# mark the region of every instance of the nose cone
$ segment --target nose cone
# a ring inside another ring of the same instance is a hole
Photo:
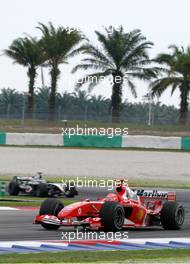
[[[58,217],[59,218],[61,219],[66,218],[76,217],[81,216],[83,204],[81,202],[77,202],[77,203],[72,204],[65,207],[59,212]]]

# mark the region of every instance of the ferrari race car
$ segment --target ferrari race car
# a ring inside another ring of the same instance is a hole
[[[176,202],[176,194],[173,192],[163,192],[155,190],[151,191],[139,190],[133,190],[129,188],[127,182],[124,180],[119,180],[116,184],[116,193],[109,193],[105,198],[99,199],[96,201],[91,201],[87,199],[81,202],[74,203],[65,207],[62,202],[55,198],[46,199],[42,204],[39,212],[34,221],[35,224],[41,224],[46,229],[57,229],[61,226],[72,226],[76,227],[80,226],[84,229],[98,230],[102,229],[106,231],[117,231],[123,228],[133,227],[140,228],[138,227],[161,226],[165,229],[176,230],[181,228],[185,219],[184,207]]]
[[[64,196],[69,197],[73,197],[78,194],[78,191],[77,191],[75,186],[70,183],[71,184],[61,183],[53,183],[47,182],[44,178],[43,180],[42,173],[38,171],[37,175],[30,177],[26,177],[14,176],[8,186],[8,191],[9,195],[17,195],[20,193],[24,194],[28,194],[39,197],[56,197],[64,195]]]

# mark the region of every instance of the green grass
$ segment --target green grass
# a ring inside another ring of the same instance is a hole
[[[39,207],[41,203],[42,202],[29,202],[31,203],[27,202],[16,202],[12,201],[14,202],[9,201],[11,202],[4,201],[0,201],[0,206],[15,207],[29,207],[27,206],[35,207]]]
[[[190,136],[190,126],[174,125],[157,125],[149,126],[145,124],[118,123],[114,123],[112,124],[103,122],[93,121],[87,121],[73,120],[69,121],[68,119],[68,127],[76,127],[77,123],[81,127],[87,126],[88,127],[94,127],[98,128],[103,127],[110,127],[117,128],[115,127],[123,128],[127,128],[130,135],[137,134],[151,135],[174,136]],[[24,128],[21,124],[21,120],[0,120],[0,131],[5,132],[20,132],[43,133],[61,133],[61,129],[64,125],[62,121],[32,120],[25,120]]]
[[[39,198],[30,196],[26,196],[22,195],[23,196],[4,196],[0,197],[0,206],[11,206],[15,207],[19,206],[29,206],[36,207],[40,206],[43,200],[48,198]],[[77,201],[77,199],[69,198],[58,198],[65,204],[63,205],[68,205]],[[6,201],[7,199],[10,201]],[[4,199],[5,201],[3,201]]]
[[[0,263],[61,263],[189,263],[190,255],[190,249],[165,249],[163,250],[154,250],[122,251],[101,251],[83,252],[79,251],[75,252],[64,252],[48,253],[12,254],[0,255]]]
[[[175,181],[171,180],[149,180],[134,179],[129,182],[130,184],[130,186],[139,187],[143,187],[160,188],[166,188],[183,189],[189,189],[190,187],[190,182]]]

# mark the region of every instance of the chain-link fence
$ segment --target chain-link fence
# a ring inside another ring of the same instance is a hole
[[[65,112],[60,109],[56,110],[55,113],[50,115],[48,112],[37,112],[29,113],[25,110],[21,111],[15,110],[11,112],[5,112],[0,110],[0,121],[10,121],[16,120],[22,123],[26,120],[36,120],[47,121],[51,120],[56,121],[68,120],[72,121],[75,120],[88,122],[86,121],[92,121],[106,123],[112,123],[112,116],[110,113],[106,114],[99,114],[93,113],[86,111],[83,113],[75,114],[77,113],[71,113]],[[143,124],[152,125],[175,125],[179,124],[179,112],[175,111],[167,113],[160,108],[160,113],[158,110],[154,111],[154,109],[150,112],[145,110],[141,112],[137,111],[132,111],[126,112],[128,111],[121,112],[120,119],[119,117],[117,121],[120,123]],[[187,124],[190,124],[190,115],[188,112]]]
[[[127,104],[122,108],[120,117],[117,121],[117,124],[113,123],[111,112],[109,108],[105,109],[101,105],[101,109],[92,107],[74,108],[72,105],[66,109],[60,105],[56,106],[54,114],[50,114],[46,111],[39,111],[39,106],[34,108],[32,113],[28,113],[26,105],[19,104],[17,107],[7,104],[6,107],[0,105],[0,131],[21,132],[47,132],[54,133],[60,132],[61,127],[66,125],[71,127],[77,124],[85,125],[86,124],[91,127],[102,127],[115,126],[122,127],[120,126],[130,127],[130,132],[134,134],[143,134],[145,130],[150,131],[150,134],[158,130],[164,131],[168,129],[172,133],[176,131],[184,131],[184,135],[188,131],[190,123],[190,113],[188,113],[186,126],[180,125],[179,118],[179,110],[173,107],[169,107],[164,105],[154,104],[150,107],[150,104]],[[175,133],[174,135],[179,135]]]

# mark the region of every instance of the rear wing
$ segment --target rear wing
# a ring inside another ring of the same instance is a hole
[[[171,191],[165,191],[151,190],[137,189],[133,189],[133,193],[134,191],[140,198],[142,200],[148,199],[159,200],[176,201],[176,193]]]

